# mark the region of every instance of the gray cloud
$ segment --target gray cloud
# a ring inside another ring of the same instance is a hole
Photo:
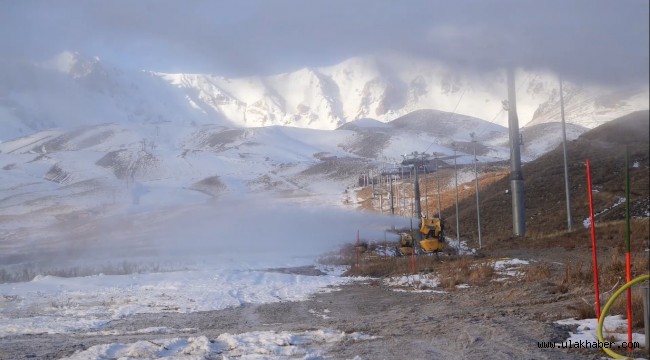
[[[648,84],[648,2],[644,0],[570,0],[530,1],[526,0],[396,1],[361,0],[357,1],[332,0],[214,1],[118,1],[5,1],[0,4],[0,45],[5,53],[13,56],[42,57],[64,50],[89,52],[122,64],[165,71],[205,71],[237,76],[293,70],[298,67],[329,65],[353,56],[391,52],[410,54],[480,71],[511,65],[524,67],[549,69],[575,81]]]

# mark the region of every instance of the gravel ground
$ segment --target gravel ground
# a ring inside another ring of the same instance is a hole
[[[598,351],[550,349],[542,350],[537,347],[537,341],[564,341],[570,328],[556,325],[549,318],[572,317],[566,308],[567,296],[550,294],[541,284],[496,283],[443,293],[397,292],[377,280],[343,286],[340,290],[316,295],[307,301],[244,306],[216,311],[182,314],[177,313],[143,314],[112,322],[102,329],[103,335],[88,333],[23,335],[0,338],[0,359],[57,359],[98,344],[115,343],[130,343],[141,340],[205,335],[210,340],[225,332],[233,334],[262,330],[289,331],[293,332],[330,328],[348,333],[359,332],[377,337],[362,341],[344,341],[328,345],[326,356],[335,359],[349,359],[358,356],[363,359],[600,359],[604,354]],[[133,334],[136,330],[163,326],[171,330],[167,333]],[[108,332],[122,335],[105,335]]]

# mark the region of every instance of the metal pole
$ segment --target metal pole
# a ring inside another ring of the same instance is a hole
[[[516,110],[516,93],[514,73],[513,69],[509,68],[507,72],[508,86],[508,110],[509,130],[511,161],[511,175],[510,177],[511,187],[513,222],[513,234],[516,236],[525,236],[525,215],[524,192],[524,181],[521,166],[521,161],[520,148],[521,142],[519,132],[518,116]]]
[[[424,168],[424,176],[425,194],[425,206],[426,210],[425,211],[427,219],[429,217],[428,210],[428,195],[427,176],[426,165],[425,163],[423,170]]]
[[[453,144],[454,152],[454,161],[455,183],[455,190],[456,223],[456,231],[458,244],[457,246],[458,254],[460,254],[460,246],[459,225],[459,213],[458,192],[458,182],[457,169],[456,150],[456,146],[457,145]]]
[[[394,207],[394,202],[393,183],[393,178],[391,174],[390,179],[390,207],[391,215],[393,215],[395,214]]]
[[[418,219],[422,218],[421,217],[421,210],[420,195],[419,180],[418,171],[417,166],[418,168],[418,164],[417,161],[414,165],[414,170],[415,174],[414,181],[414,193],[415,213],[415,217]]]
[[[480,210],[479,191],[477,171],[477,164],[478,160],[476,156],[476,141],[474,140],[474,159],[475,181],[476,204],[477,214],[477,226],[478,234],[479,250],[482,246],[481,228],[480,215]]]
[[[650,334],[650,302],[649,304],[650,298],[650,288],[646,286],[643,289],[643,326],[645,329],[645,346],[646,350],[650,349]]]
[[[441,217],[441,205],[440,186],[439,172],[438,163],[438,159],[439,158],[435,157],[436,176],[437,192],[437,198],[438,216],[439,220]]]
[[[408,213],[408,209],[406,207],[406,186],[402,186],[402,215],[406,215]],[[406,185],[407,184],[402,183],[402,185]]]
[[[395,189],[394,188],[396,198],[395,200],[396,206],[398,209],[398,213],[399,215],[400,203],[400,191],[399,184],[396,184],[394,185]]]
[[[561,116],[563,143],[564,172],[565,184],[566,201],[567,221],[568,231],[572,231],[572,218],[571,214],[570,191],[569,182],[567,149],[566,138],[565,113],[564,108],[563,87],[563,83],[560,77],[560,94]]]

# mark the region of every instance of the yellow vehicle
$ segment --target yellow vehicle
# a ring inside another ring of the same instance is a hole
[[[432,253],[441,251],[445,248],[444,227],[444,222],[438,218],[426,218],[422,217],[419,231],[423,238],[419,241],[419,245],[422,250],[427,253]],[[415,251],[414,247],[415,243],[413,236],[409,233],[400,233],[400,243],[399,252],[403,255],[410,255]]]
[[[401,255],[409,255],[413,254],[414,250],[414,243],[412,235],[409,233],[400,233],[400,244],[399,251]]]
[[[420,233],[423,234],[423,239],[419,243],[424,252],[437,252],[443,250],[445,246],[444,231],[444,224],[442,220],[438,218],[426,218],[424,216],[421,220]]]

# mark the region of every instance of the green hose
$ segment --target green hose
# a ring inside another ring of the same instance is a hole
[[[613,294],[604,307],[601,313],[600,318],[598,322],[597,333],[597,337],[600,342],[604,342],[602,333],[602,329],[606,315],[608,311],[613,304],[617,297],[630,287],[640,282],[647,281],[650,277],[647,273],[646,275],[642,275],[630,281],[622,286]],[[606,347],[602,347],[603,351],[613,358],[618,359],[628,359],[628,357],[618,354],[612,350]]]

